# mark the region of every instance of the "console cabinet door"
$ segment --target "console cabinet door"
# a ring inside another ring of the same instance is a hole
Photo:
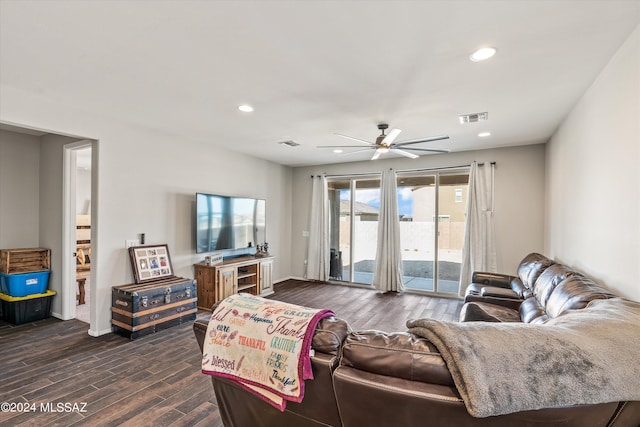
[[[229,267],[221,267],[217,269],[218,275],[218,289],[220,293],[218,301],[226,298],[236,293],[237,293],[237,269],[234,265]]]
[[[197,307],[203,309],[210,310],[214,303],[218,302],[216,290],[214,271],[213,269],[196,264],[195,267],[195,277],[197,284],[196,290],[197,296]]]
[[[260,295],[268,295],[274,293],[273,286],[273,260],[263,260],[260,264]]]

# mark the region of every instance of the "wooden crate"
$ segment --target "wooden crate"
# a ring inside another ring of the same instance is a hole
[[[142,284],[131,284],[112,287],[112,327],[113,331],[130,339],[134,339],[183,323],[195,320],[197,311],[196,285],[192,279],[177,277],[173,276]]]
[[[23,248],[21,249],[4,249],[0,250],[0,272],[7,274],[15,274],[50,270],[50,249],[36,248]]]

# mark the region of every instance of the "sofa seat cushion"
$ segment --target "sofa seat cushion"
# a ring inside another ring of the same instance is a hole
[[[466,302],[461,309],[460,318],[461,322],[475,321],[496,322],[520,322],[521,320],[518,310],[494,304],[482,302]]]
[[[433,344],[426,339],[404,332],[389,333],[371,330],[350,333],[344,343],[340,365],[376,374],[416,381],[449,386],[454,386],[453,380],[440,354]]]
[[[526,300],[520,305],[519,312],[521,321],[525,323],[530,323],[535,324],[544,323],[548,318],[547,314],[544,308],[535,297],[531,297]]]

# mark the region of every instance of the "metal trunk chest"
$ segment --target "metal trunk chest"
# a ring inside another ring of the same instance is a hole
[[[196,285],[194,280],[174,276],[142,284],[131,284],[112,287],[112,327],[113,331],[128,338],[133,339],[156,332],[160,330],[195,320],[197,311]]]

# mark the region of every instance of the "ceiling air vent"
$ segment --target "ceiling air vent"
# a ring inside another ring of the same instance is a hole
[[[287,140],[289,141],[282,141],[277,144],[284,145],[290,147],[295,147],[300,145],[300,144],[292,140]]]
[[[464,124],[467,123],[472,123],[480,121],[484,121],[488,120],[488,112],[483,112],[479,113],[476,113],[464,115],[459,115],[460,123]]]

